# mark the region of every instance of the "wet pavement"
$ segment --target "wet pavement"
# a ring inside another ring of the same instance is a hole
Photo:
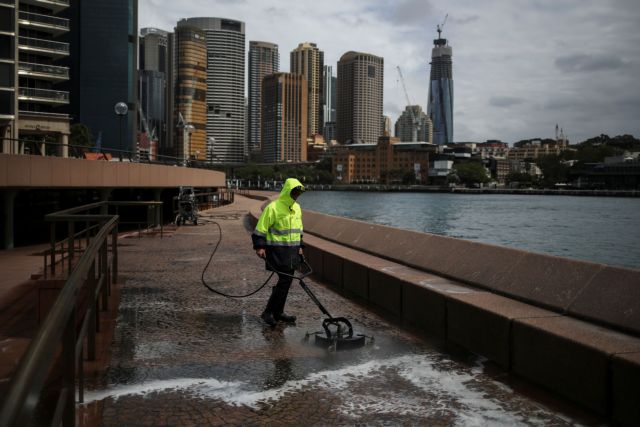
[[[185,225],[164,236],[122,239],[120,249],[121,298],[110,366],[103,377],[85,392],[84,414],[101,413],[103,426],[218,425],[568,425],[591,421],[559,408],[553,400],[532,398],[532,393],[523,394],[509,384],[507,376],[472,355],[451,356],[439,348],[341,296],[312,279],[306,281],[333,316],[349,317],[357,332],[376,337],[374,343],[358,350],[334,352],[303,342],[306,332],[320,331],[323,315],[297,284],[293,283],[285,311],[298,316],[296,325],[265,326],[259,316],[270,293],[270,285],[250,298],[230,300],[210,292],[201,283],[202,272],[218,240],[218,228],[210,221],[217,221],[223,229],[223,240],[204,277],[211,286],[228,293],[245,294],[255,289],[269,277],[252,249],[246,211],[257,202],[238,196],[235,204],[203,213],[198,226]]]

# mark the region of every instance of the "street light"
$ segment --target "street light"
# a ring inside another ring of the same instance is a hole
[[[191,153],[191,138],[192,134],[195,129],[195,126],[189,123],[184,126],[184,130],[185,134],[184,137],[188,137],[188,149],[187,154],[188,154],[187,158],[190,159],[193,157]]]
[[[114,107],[115,114],[118,116],[119,120],[119,149],[122,150],[122,121],[123,117],[127,115],[128,111],[128,107],[126,103],[122,102],[118,102]]]

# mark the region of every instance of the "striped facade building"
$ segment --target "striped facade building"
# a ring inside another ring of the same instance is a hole
[[[241,21],[219,18],[198,17],[185,19],[178,22],[178,28],[185,25],[199,28],[204,31],[206,42],[206,121],[207,160],[212,163],[236,164],[245,163],[248,155],[245,129],[246,125],[245,86],[245,24]]]
[[[307,81],[307,88],[308,92],[307,99],[308,103],[307,112],[308,116],[307,121],[307,136],[312,136],[323,132],[323,90],[324,52],[319,49],[315,43],[304,42],[299,44],[297,48],[292,51],[290,55],[290,63],[291,73],[304,76]]]
[[[179,25],[175,30],[174,40],[175,46],[175,62],[174,66],[175,74],[174,90],[175,98],[175,113],[174,122],[178,124],[175,128],[176,151],[175,156],[182,159],[190,159],[205,160],[207,151],[206,142],[206,131],[207,118],[206,111],[206,69],[207,55],[205,33],[197,27],[185,25]],[[184,127],[188,125],[194,126],[190,131]]]
[[[275,73],[264,78],[262,84],[262,128],[263,160],[268,163],[291,162],[302,162],[307,160],[307,119],[308,93],[307,82],[304,76],[290,73]]]

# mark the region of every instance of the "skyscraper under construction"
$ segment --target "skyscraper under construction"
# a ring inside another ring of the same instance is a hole
[[[436,144],[447,144],[453,142],[453,90],[452,67],[452,49],[448,44],[446,39],[441,38],[441,26],[438,26],[438,38],[434,40],[434,46],[432,50],[432,56],[430,78],[428,113],[433,125],[433,142]]]

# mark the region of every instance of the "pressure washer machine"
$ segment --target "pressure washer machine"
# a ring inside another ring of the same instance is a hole
[[[180,187],[180,191],[178,197],[178,212],[175,220],[176,226],[184,225],[188,221],[192,222],[196,226],[198,222],[198,207],[193,187]]]

